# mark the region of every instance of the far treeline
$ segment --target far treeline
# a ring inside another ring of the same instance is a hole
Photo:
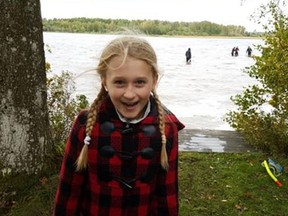
[[[139,31],[148,35],[156,35],[179,36],[258,36],[262,33],[252,32],[247,32],[243,26],[229,25],[221,25],[207,21],[197,22],[174,22],[154,20],[138,20],[116,19],[85,18],[55,19],[43,19],[43,30],[50,32],[62,32],[85,33],[92,33],[107,34],[123,32],[123,30]]]

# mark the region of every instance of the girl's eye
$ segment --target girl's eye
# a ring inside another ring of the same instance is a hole
[[[124,81],[120,80],[116,80],[115,82],[114,80],[114,84],[117,86],[123,86],[124,85]]]
[[[141,86],[145,84],[146,83],[145,80],[138,80],[137,79],[136,84]]]

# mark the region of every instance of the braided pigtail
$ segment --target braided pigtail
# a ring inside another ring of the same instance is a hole
[[[86,136],[84,140],[84,144],[78,157],[76,161],[76,170],[79,171],[83,170],[87,168],[88,160],[88,146],[90,143],[91,137],[90,137],[92,132],[93,126],[96,121],[98,111],[101,103],[106,96],[108,94],[107,93],[102,85],[100,91],[97,96],[97,97],[92,104],[89,111],[87,119],[86,128]]]
[[[159,98],[155,91],[153,90],[152,92],[156,102],[158,110],[159,116],[159,128],[161,135],[161,141],[162,145],[161,150],[161,165],[164,170],[168,171],[169,167],[167,152],[166,147],[166,143],[165,126],[164,111]]]

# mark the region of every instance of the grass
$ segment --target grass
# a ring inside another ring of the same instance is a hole
[[[268,156],[261,153],[243,153],[239,154],[223,153],[207,153],[181,152],[179,160],[179,186],[180,208],[180,216],[202,216],[211,215],[215,216],[219,215],[224,216],[242,215],[249,216],[265,215],[282,216],[288,213],[288,186],[287,173],[285,173],[278,178],[284,186],[279,188],[273,181],[266,172],[265,168],[260,165]],[[51,216],[54,196],[58,179],[58,175],[56,174],[49,177],[41,176],[30,176],[12,175],[4,178],[0,178],[0,215],[19,216]],[[281,157],[275,156],[271,157],[285,167],[288,165],[288,159]]]
[[[288,186],[287,173],[278,177],[283,186],[279,188],[270,177],[261,163],[267,159],[266,155],[259,153],[232,154],[230,153],[182,153],[179,161],[180,165],[179,175],[180,183],[180,215],[186,216],[193,215],[203,215],[224,216],[243,215],[247,216],[266,215],[283,216],[288,210],[287,199],[288,201]],[[283,166],[288,164],[288,159],[272,158]]]

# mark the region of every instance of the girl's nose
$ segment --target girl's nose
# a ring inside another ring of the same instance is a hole
[[[125,97],[129,99],[134,97],[135,96],[135,92],[133,86],[129,86],[125,89],[124,96]]]

